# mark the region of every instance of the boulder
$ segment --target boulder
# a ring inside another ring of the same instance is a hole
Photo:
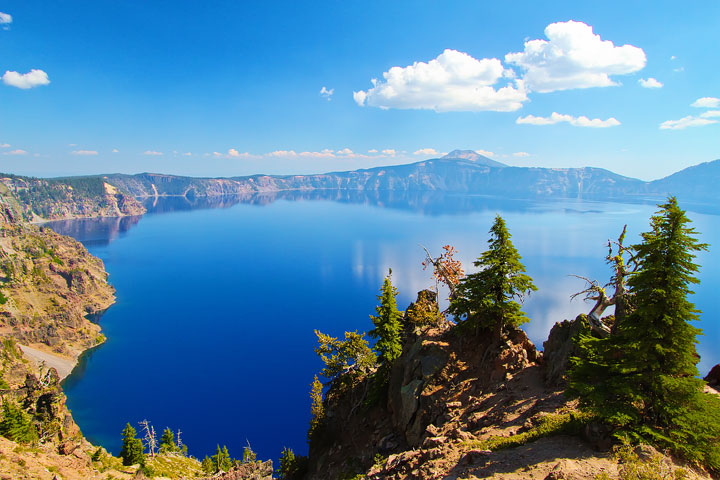
[[[720,388],[720,364],[717,364],[712,368],[708,374],[704,379],[708,385],[716,389]]]
[[[557,386],[562,385],[565,381],[565,375],[568,365],[570,357],[578,353],[575,342],[575,338],[581,333],[589,330],[586,315],[582,314],[572,321],[566,320],[555,324],[551,330],[547,341],[543,343],[544,350],[543,363],[545,371],[545,379],[548,385]]]

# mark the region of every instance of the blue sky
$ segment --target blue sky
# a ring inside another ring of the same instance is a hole
[[[691,165],[720,158],[720,47],[720,3],[714,1],[684,2],[620,2],[338,1],[157,1],[101,0],[50,2],[12,0],[0,4],[0,171],[42,176],[147,171],[206,176],[226,176],[259,173],[311,173],[417,161],[457,148],[478,150],[510,165],[563,167],[594,166],[645,179],[659,178]]]

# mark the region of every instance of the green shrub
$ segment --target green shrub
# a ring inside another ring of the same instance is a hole
[[[18,406],[10,401],[5,401],[2,408],[3,416],[2,421],[0,421],[0,435],[18,443],[35,443],[38,439],[38,435],[37,430],[32,421],[31,417]]]

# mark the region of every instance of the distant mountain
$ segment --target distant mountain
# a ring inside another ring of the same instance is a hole
[[[720,199],[720,159],[715,161],[707,162],[684,169],[669,176],[649,183],[649,192],[656,193],[662,195],[675,195],[681,200],[685,199],[695,201],[714,201]]]
[[[440,158],[443,159],[462,159],[470,161],[478,165],[483,165],[491,167],[499,167],[497,168],[507,167],[507,165],[484,156],[472,150],[454,150]]]
[[[291,190],[339,189],[373,191],[377,190],[432,191],[512,196],[516,197],[594,194],[612,196],[646,193],[647,187],[646,182],[619,175],[604,169],[594,168],[543,168],[511,167],[473,152],[456,150],[441,158],[426,160],[410,164],[313,175],[278,176],[262,175],[215,179],[185,177],[146,173],[135,175],[107,175],[105,181],[137,197],[176,195],[192,197],[269,192]]]
[[[9,176],[2,180],[18,199],[34,212],[49,208],[46,199],[56,199],[59,191],[74,197],[83,192],[83,201],[87,203],[97,189],[96,203],[118,215],[129,214],[122,209],[133,200],[127,197],[148,198],[159,196],[178,196],[190,199],[231,195],[251,195],[292,191],[305,192],[329,190],[366,193],[379,192],[403,192],[410,195],[430,193],[450,193],[475,194],[520,199],[530,199],[538,197],[590,197],[603,199],[637,197],[660,198],[669,194],[675,195],[681,200],[704,203],[713,203],[720,199],[720,160],[693,166],[662,179],[650,182],[623,176],[601,168],[565,168],[511,167],[470,150],[455,150],[440,158],[430,159],[409,164],[312,175],[258,175],[228,178],[199,178],[149,173],[130,175],[121,174],[63,179],[43,180]],[[45,219],[82,214],[63,207],[62,211],[39,214]],[[90,207],[82,209],[96,215],[112,215]],[[26,182],[39,183],[37,188],[27,188]],[[53,192],[46,192],[48,184],[53,187]]]

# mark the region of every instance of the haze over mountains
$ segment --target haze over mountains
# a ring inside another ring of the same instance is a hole
[[[312,175],[271,176],[265,175],[225,178],[198,178],[146,173],[134,175],[112,174],[104,177],[107,182],[137,197],[176,195],[191,197],[242,194],[273,191],[330,189],[372,191],[378,190],[435,191],[518,197],[522,198],[540,196],[592,196],[613,198],[617,197],[672,194],[682,199],[697,201],[712,201],[720,196],[715,186],[720,178],[720,159],[685,169],[665,178],[649,182],[620,175],[605,169],[592,167],[572,168],[512,167],[486,157],[471,150],[455,150],[442,157],[409,164]]]

